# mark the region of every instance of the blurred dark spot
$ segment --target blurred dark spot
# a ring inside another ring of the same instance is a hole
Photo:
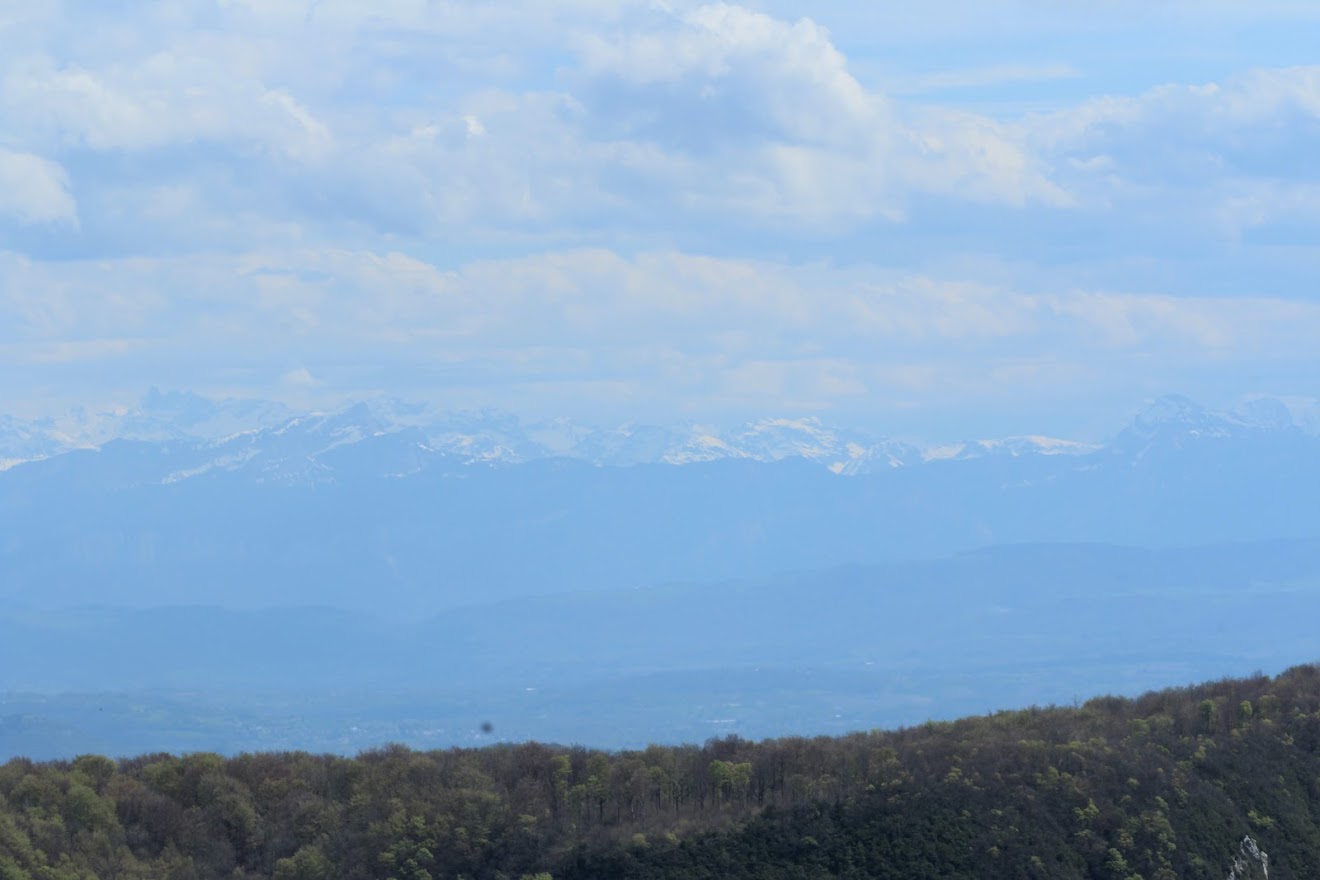
[[[493,724],[488,721],[484,721],[480,726],[481,732],[484,734],[490,734],[493,730]]]

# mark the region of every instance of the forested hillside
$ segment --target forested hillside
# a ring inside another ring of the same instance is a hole
[[[1284,673],[1151,693],[1133,700],[1107,696],[1070,708],[1039,708],[838,738],[710,741],[703,745],[611,753],[533,743],[424,753],[393,746],[348,758],[304,754],[152,755],[117,761],[95,756],[42,764],[19,759],[0,766],[0,875],[4,880],[155,877],[398,878],[514,878],[547,872],[557,878],[643,877],[1120,878],[1226,878],[1248,835],[1267,853],[1274,880],[1320,876],[1320,666],[1297,666]]]

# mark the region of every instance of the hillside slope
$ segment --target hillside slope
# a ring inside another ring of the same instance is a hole
[[[1274,880],[1315,877],[1320,871],[1320,666],[1297,666],[1275,678],[1257,676],[1147,694],[1134,700],[1104,697],[1073,708],[1035,708],[895,731],[816,739],[712,740],[703,745],[617,753],[535,744],[421,753],[394,746],[351,759],[303,754],[149,756],[116,762],[93,756],[44,765],[18,759],[0,767],[0,875],[7,880],[102,877],[502,878],[547,872],[557,878],[870,877],[893,878],[1212,878],[1256,876],[1266,862]]]

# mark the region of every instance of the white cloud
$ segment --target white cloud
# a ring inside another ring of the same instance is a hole
[[[314,388],[322,384],[306,367],[299,367],[287,372],[280,377],[280,383],[285,386],[297,389]]]
[[[379,8],[340,3],[224,4],[218,23],[204,5],[144,9],[138,30],[106,22],[116,39],[78,45],[72,56],[39,40],[0,69],[0,105],[10,137],[31,151],[61,157],[91,205],[134,205],[141,197],[104,191],[112,185],[179,193],[190,190],[193,222],[211,230],[237,211],[300,227],[350,225],[378,235],[433,237],[510,235],[575,236],[623,229],[661,214],[669,224],[722,219],[781,232],[806,224],[836,230],[873,218],[900,219],[914,193],[1011,205],[1067,202],[1041,166],[996,122],[967,113],[911,112],[860,85],[826,30],[805,17],[792,23],[722,2],[664,13],[641,3],[578,3],[554,10],[488,8],[487,4],[399,4]],[[539,86],[496,87],[482,74],[446,77],[460,53],[508,51],[486,44],[504,37],[549,51],[566,43],[574,53],[555,79],[543,69]],[[99,154],[120,156],[123,184],[99,176]],[[142,240],[177,239],[182,216],[158,231],[142,227]],[[184,178],[189,166],[216,170],[205,189]],[[432,87],[435,64],[446,73],[444,89]]]
[[[473,4],[234,3],[141,9],[139,27],[104,21],[114,39],[74,42],[76,52],[39,38],[0,69],[0,102],[11,150],[51,157],[65,168],[88,234],[112,225],[118,248],[188,247],[215,237],[259,228],[289,241],[381,239],[612,241],[647,235],[659,246],[687,241],[675,230],[735,228],[745,237],[834,236],[875,222],[910,222],[932,198],[950,216],[965,206],[1046,210],[1034,220],[1049,232],[1049,212],[1060,208],[1187,218],[1232,232],[1305,207],[1252,181],[1289,176],[1276,168],[1282,156],[1300,169],[1311,150],[1319,91],[1315,68],[1257,71],[1220,84],[1163,87],[1137,96],[1096,99],[1063,111],[1013,121],[913,100],[895,100],[858,81],[832,33],[810,18],[781,18],[733,4],[584,3],[551,9]],[[1062,61],[1051,65],[990,65],[933,77],[935,85],[1000,82],[1075,72]],[[511,46],[557,54],[558,70],[490,75]],[[117,156],[117,178],[104,175],[104,154]]]
[[[236,77],[221,57],[186,56],[167,51],[123,65],[92,72],[77,65],[56,66],[41,58],[14,65],[4,76],[0,98],[10,135],[30,142],[103,151],[117,150],[140,151],[207,141],[231,143],[241,148],[258,147],[271,155],[298,158],[321,153],[332,138],[328,127],[285,91],[267,88],[258,81]]]
[[[682,16],[659,16],[648,31],[624,33],[612,39],[596,36],[584,41],[581,52],[587,76],[617,76],[632,87],[668,83],[679,86],[677,99],[685,103],[708,102],[729,110],[736,102],[750,101],[749,108],[771,132],[810,143],[851,142],[884,119],[884,99],[867,93],[848,71],[846,59],[833,45],[827,32],[807,18],[792,24],[737,6],[721,3],[699,7]],[[644,114],[660,108],[653,106],[641,108]]]
[[[1221,83],[1161,86],[1134,97],[1103,97],[1057,112],[1030,117],[1023,122],[1024,139],[1035,149],[1076,159],[1082,164],[1103,161],[1105,169],[1138,180],[1156,182],[1171,178],[1176,181],[1194,176],[1199,186],[1237,171],[1266,177],[1296,172],[1296,167],[1273,167],[1259,160],[1309,158],[1320,141],[1320,67],[1254,70]]]
[[[715,416],[727,410],[765,411],[778,399],[812,411],[926,392],[946,405],[982,406],[988,396],[1036,395],[1071,376],[1123,386],[1189,369],[1225,368],[1280,359],[1311,361],[1320,323],[1320,305],[1274,298],[1177,297],[1101,290],[1039,291],[861,267],[844,270],[655,252],[628,258],[607,250],[576,250],[470,263],[450,272],[405,254],[331,250],[86,263],[36,263],[9,256],[0,271],[23,282],[4,290],[0,305],[5,360],[17,371],[57,363],[81,363],[91,384],[162,374],[195,387],[248,385],[247,393],[276,395],[304,389],[328,394],[385,386],[443,398],[475,394],[496,405],[527,406],[530,387],[623,389],[636,412],[676,410]]]
[[[700,158],[708,171],[693,198],[705,208],[727,207],[746,217],[772,217],[831,223],[877,217],[900,218],[910,193],[934,193],[959,199],[1020,205],[1033,202],[1064,205],[1069,200],[1003,126],[977,114],[934,109],[915,112],[861,86],[827,31],[807,18],[791,23],[722,2],[673,15],[658,15],[647,31],[592,36],[583,43],[583,101],[595,125],[610,136],[652,143],[667,151]]]
[[[25,224],[45,224],[78,225],[77,203],[70,191],[68,175],[59,164],[32,154],[10,151],[0,147],[0,216],[7,216]]]
[[[103,363],[125,385],[163,373],[289,389],[311,376],[317,393],[394,381],[506,394],[569,394],[719,408],[741,400],[854,401],[879,394],[986,396],[995,387],[1024,389],[1062,380],[1152,382],[1186,368],[1310,359],[1315,335],[1313,227],[1320,218],[1320,67],[1280,67],[1223,75],[1223,64],[1181,69],[1187,58],[1131,48],[1132,72],[1094,69],[1105,47],[1156,19],[1188,41],[1203,32],[1225,37],[1238,22],[1290,21],[1302,46],[1315,4],[1045,4],[939,0],[920,9],[826,1],[809,8],[766,0],[753,4],[587,0],[558,3],[395,0],[193,0],[111,4],[0,4],[0,220],[12,253],[0,258],[0,346],[35,388],[47,368]],[[977,88],[976,103],[940,104],[956,88]]]

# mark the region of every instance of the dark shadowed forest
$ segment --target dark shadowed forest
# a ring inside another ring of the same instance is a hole
[[[1248,836],[1268,854],[1272,878],[1314,878],[1320,869],[1320,668],[1307,664],[1284,672],[1149,693],[1136,699],[1101,697],[1077,706],[1040,708],[835,738],[713,739],[701,746],[659,747],[616,753],[535,743],[426,752],[391,746],[348,758],[300,753],[150,755],[115,761],[99,755],[43,764],[17,758],[0,767],[0,879],[69,880],[76,878],[360,878],[499,880],[546,874],[560,880],[596,878],[1149,878],[1224,878]]]

